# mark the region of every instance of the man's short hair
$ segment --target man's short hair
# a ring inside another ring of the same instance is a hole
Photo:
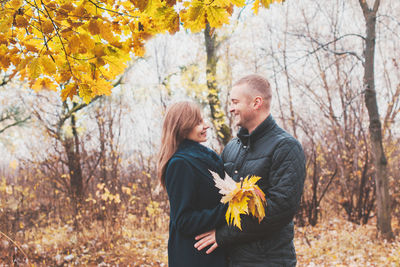
[[[257,96],[261,96],[266,102],[270,102],[271,97],[272,99],[272,94],[270,84],[267,79],[260,75],[254,74],[243,77],[232,86],[248,85],[249,89],[253,91],[248,93],[251,95]]]

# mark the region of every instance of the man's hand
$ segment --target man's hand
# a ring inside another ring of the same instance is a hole
[[[194,247],[198,249],[199,251],[208,246],[211,245],[211,246],[206,252],[206,254],[210,254],[213,251],[218,247],[218,245],[216,241],[215,233],[216,233],[215,229],[210,231],[199,235],[195,237],[195,240],[199,240],[199,241],[195,243]]]

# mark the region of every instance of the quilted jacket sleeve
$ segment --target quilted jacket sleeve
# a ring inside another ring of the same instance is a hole
[[[303,151],[300,144],[295,140],[285,139],[277,147],[273,155],[268,188],[261,188],[265,193],[267,201],[266,212],[266,216],[259,224],[256,219],[249,216],[242,216],[242,231],[235,227],[225,225],[217,229],[216,234],[217,243],[221,246],[233,244],[238,244],[253,241],[272,234],[291,222],[299,206],[302,193],[305,176],[305,159]]]

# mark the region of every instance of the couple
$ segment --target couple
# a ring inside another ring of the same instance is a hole
[[[270,112],[272,94],[269,82],[260,75],[249,75],[235,83],[230,93],[230,111],[235,117],[237,125],[241,127],[236,137],[227,144],[220,157],[213,151],[200,144],[208,139],[205,131],[209,128],[203,120],[199,107],[192,102],[179,102],[169,107],[165,117],[162,132],[162,143],[158,159],[158,174],[162,185],[166,188],[170,203],[170,216],[168,250],[169,267],[222,267],[226,266],[245,267],[268,266],[296,266],[296,255],[293,242],[294,234],[293,218],[300,202],[305,176],[305,157],[300,143],[276,124]],[[221,198],[209,170],[216,172],[223,178],[225,172],[236,181],[249,175],[254,175],[262,177],[257,184],[264,191],[267,201],[265,217],[261,222],[249,215],[241,216],[242,230],[232,225],[228,226],[225,220],[227,205],[219,202]]]

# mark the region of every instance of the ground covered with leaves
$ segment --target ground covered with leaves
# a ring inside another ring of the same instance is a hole
[[[95,222],[78,233],[69,225],[49,225],[49,227],[26,230],[23,235],[18,235],[15,240],[19,245],[19,249],[10,241],[3,237],[0,240],[0,265],[10,265],[61,266],[117,266],[167,266],[167,247],[168,233],[166,225],[162,225],[161,230],[152,230],[147,227],[137,227],[136,223],[127,219],[124,223],[112,226],[99,222]],[[400,266],[400,241],[398,237],[400,230],[397,220],[393,224],[394,230],[397,235],[397,240],[392,242],[383,241],[378,238],[374,222],[367,225],[357,225],[342,219],[324,220],[316,226],[296,227],[295,243],[298,257],[298,266]],[[29,261],[25,257],[21,250],[23,250]]]
[[[400,266],[400,253],[399,226],[397,222],[393,223],[397,236],[397,240],[392,242],[383,241],[378,238],[376,228],[373,222],[366,225],[359,225],[340,219],[335,219],[323,222],[314,227],[309,226],[296,228],[295,244],[299,266]]]

